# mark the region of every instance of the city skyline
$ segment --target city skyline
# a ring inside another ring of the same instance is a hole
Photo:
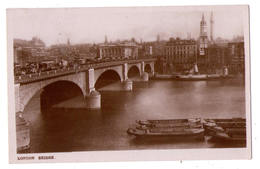
[[[82,8],[48,9],[9,9],[8,12],[8,27],[12,28],[13,38],[25,39],[28,40],[35,36],[36,36],[43,40],[47,46],[55,44],[65,44],[69,38],[72,44],[85,43],[99,43],[104,42],[106,35],[109,41],[114,41],[134,38],[138,41],[152,41],[156,40],[157,35],[159,35],[161,40],[167,40],[171,37],[187,38],[190,33],[191,38],[197,39],[199,36],[199,25],[203,13],[207,24],[207,33],[210,38],[210,15],[213,11],[214,27],[214,38],[220,37],[227,39],[232,39],[235,35],[243,36],[243,14],[241,6],[223,7],[208,7],[195,8],[185,7],[150,7],[104,8]]]

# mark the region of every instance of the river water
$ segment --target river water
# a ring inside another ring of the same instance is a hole
[[[85,109],[85,102],[82,96],[76,97],[63,103],[56,105],[54,109],[46,115],[40,112],[40,106],[39,95],[36,95],[29,103],[25,110],[25,118],[31,122],[31,147],[29,151],[32,153],[49,152],[62,152],[81,151],[104,150],[121,150],[144,149],[165,149],[188,148],[212,148],[235,147],[242,147],[246,145],[240,144],[217,143],[210,141],[207,137],[203,140],[197,141],[192,140],[170,141],[165,140],[147,141],[139,140],[127,134],[126,130],[134,124],[136,120],[143,119],[162,119],[185,118],[193,118],[197,117],[204,118],[222,118],[245,117],[245,89],[243,80],[239,79],[228,79],[230,80],[208,81],[162,81],[152,80],[148,82],[134,82],[133,88],[133,92],[127,92],[106,90],[101,90],[102,102],[102,108],[99,110],[91,110]]]

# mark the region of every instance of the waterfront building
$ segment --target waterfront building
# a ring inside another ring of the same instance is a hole
[[[221,44],[213,44],[209,45],[208,49],[207,68],[207,73],[216,73],[221,74],[223,70],[223,68],[231,64],[231,60],[228,54],[228,47],[227,43],[223,43]]]
[[[165,44],[164,51],[164,55],[163,59],[164,65],[164,73],[182,72],[187,70],[191,69],[196,61],[197,53],[197,45],[196,41],[192,39],[188,40],[183,40],[179,38],[170,38],[168,42]]]
[[[138,58],[138,45],[136,42],[132,41],[124,41],[122,42],[118,42],[104,43],[99,45],[99,57],[100,59],[107,58]]]
[[[138,54],[139,58],[146,57],[146,58],[149,57],[153,57],[155,53],[154,54],[155,50],[155,42],[144,42],[142,43],[141,43],[138,50]]]
[[[163,61],[165,44],[168,42],[164,40],[160,40],[160,36],[158,35],[157,34],[156,41],[145,42],[141,42],[139,46],[138,55],[139,58],[145,57],[146,58],[150,57],[157,58],[155,65],[155,71],[159,73],[163,73],[163,66],[164,62]]]
[[[245,57],[244,46],[244,42],[240,41],[242,42],[232,42],[228,43],[228,45],[229,55],[231,59],[230,70],[233,73],[244,73],[245,69]]]
[[[86,43],[87,44],[80,44],[74,45],[75,49],[77,50],[79,54],[79,58],[85,59],[92,60],[98,57],[99,49],[98,45],[94,44],[90,44]]]

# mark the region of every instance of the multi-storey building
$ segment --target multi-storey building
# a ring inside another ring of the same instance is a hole
[[[166,44],[164,48],[164,55],[163,59],[164,65],[164,73],[181,72],[186,70],[191,69],[196,61],[197,53],[197,45],[196,41],[192,39],[190,40],[182,40],[179,38],[173,39],[175,38],[170,38],[170,39]]]
[[[245,69],[245,59],[244,46],[244,42],[230,42],[232,43],[228,43],[228,47],[229,53],[230,59],[231,57],[230,71],[234,73],[244,73]]]
[[[230,65],[231,61],[229,56],[228,53],[228,48],[226,43],[222,43],[224,44],[215,44],[209,45],[208,49],[207,66],[207,73],[220,73],[222,72],[224,67]]]
[[[157,58],[157,60],[155,64],[155,71],[159,73],[163,73],[163,65],[164,49],[166,42],[166,41],[160,39],[159,35],[157,35],[157,39],[156,41],[146,42],[141,42],[139,46],[138,55],[139,58],[146,57],[144,58],[151,57]]]
[[[43,41],[36,37],[33,37],[30,41],[18,39],[14,39],[14,63],[18,64],[23,67],[24,66],[29,62],[36,62],[43,57],[47,55],[48,55],[48,53],[45,49],[45,45]]]
[[[123,41],[125,42],[109,43],[104,43],[99,45],[99,56],[101,59],[104,58],[119,58],[117,57],[124,58],[138,58],[138,46],[136,42],[130,41]]]

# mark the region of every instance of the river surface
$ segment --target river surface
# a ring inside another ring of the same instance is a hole
[[[46,115],[40,112],[40,107],[39,94],[34,97],[26,107],[24,117],[31,122],[31,144],[30,153],[51,152],[91,151],[96,150],[121,150],[144,149],[169,149],[192,148],[211,148],[242,147],[246,145],[238,144],[218,143],[210,141],[207,137],[203,140],[198,141],[192,140],[171,141],[163,140],[148,141],[135,139],[135,137],[127,134],[126,130],[134,124],[136,120],[155,119],[192,118],[198,117],[203,118],[226,118],[241,117],[245,118],[245,91],[244,82],[240,79],[228,79],[230,80],[210,81],[160,81],[152,80],[148,82],[134,82],[133,88],[132,92],[116,91],[118,85],[114,85],[115,92],[111,86],[107,89],[101,90],[102,102],[101,100],[102,108],[99,110],[89,110],[85,108],[85,102],[82,96],[76,97],[54,106],[55,108]]]

